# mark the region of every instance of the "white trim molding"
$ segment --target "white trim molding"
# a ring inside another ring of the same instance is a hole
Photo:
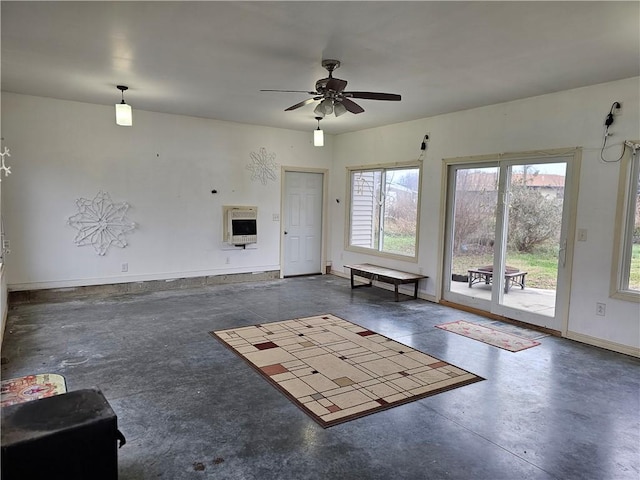
[[[621,344],[579,333],[570,331],[566,331],[565,338],[598,347],[624,354],[636,357],[640,357],[640,348]]]

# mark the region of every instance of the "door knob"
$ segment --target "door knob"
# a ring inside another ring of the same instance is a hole
[[[289,233],[286,231],[284,231],[284,234],[286,235]]]

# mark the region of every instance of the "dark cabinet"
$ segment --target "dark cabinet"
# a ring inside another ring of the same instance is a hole
[[[1,476],[3,480],[31,480],[61,478],[68,480],[113,480],[118,478],[117,450],[119,440],[122,447],[125,439],[118,430],[116,416],[100,390],[95,388],[74,391],[38,400],[9,406],[1,410]]]

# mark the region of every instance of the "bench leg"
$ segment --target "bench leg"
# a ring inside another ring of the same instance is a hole
[[[362,287],[368,287],[372,286],[374,280],[373,276],[362,276],[361,273],[359,272],[355,272],[351,271],[350,280],[351,278],[351,287],[352,289]],[[365,279],[369,280],[369,283],[367,283],[356,285],[354,277],[356,276],[361,276]]]
[[[395,290],[395,301],[398,302],[399,300],[398,284],[396,283],[394,284]]]
[[[416,281],[415,284],[414,295],[414,299],[417,299],[418,297],[418,291],[419,281]]]

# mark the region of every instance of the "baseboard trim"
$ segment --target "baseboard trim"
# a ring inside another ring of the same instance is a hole
[[[635,357],[640,357],[640,348],[621,344],[579,333],[570,331],[567,331],[566,338],[598,347]]]
[[[10,292],[26,290],[55,289],[101,285],[156,281],[172,281],[176,279],[189,278],[196,278],[242,274],[252,274],[279,270],[279,265],[260,265],[249,268],[245,267],[171,272],[152,273],[139,275],[135,274],[129,274],[111,277],[100,277],[69,279],[41,282],[19,283],[8,283],[8,289]]]
[[[104,296],[145,293],[159,291],[175,290],[244,282],[254,282],[279,279],[279,270],[270,271],[189,277],[175,278],[168,279],[79,286],[59,288],[8,291],[8,303],[12,305],[16,304],[66,301],[82,297],[93,296]]]

